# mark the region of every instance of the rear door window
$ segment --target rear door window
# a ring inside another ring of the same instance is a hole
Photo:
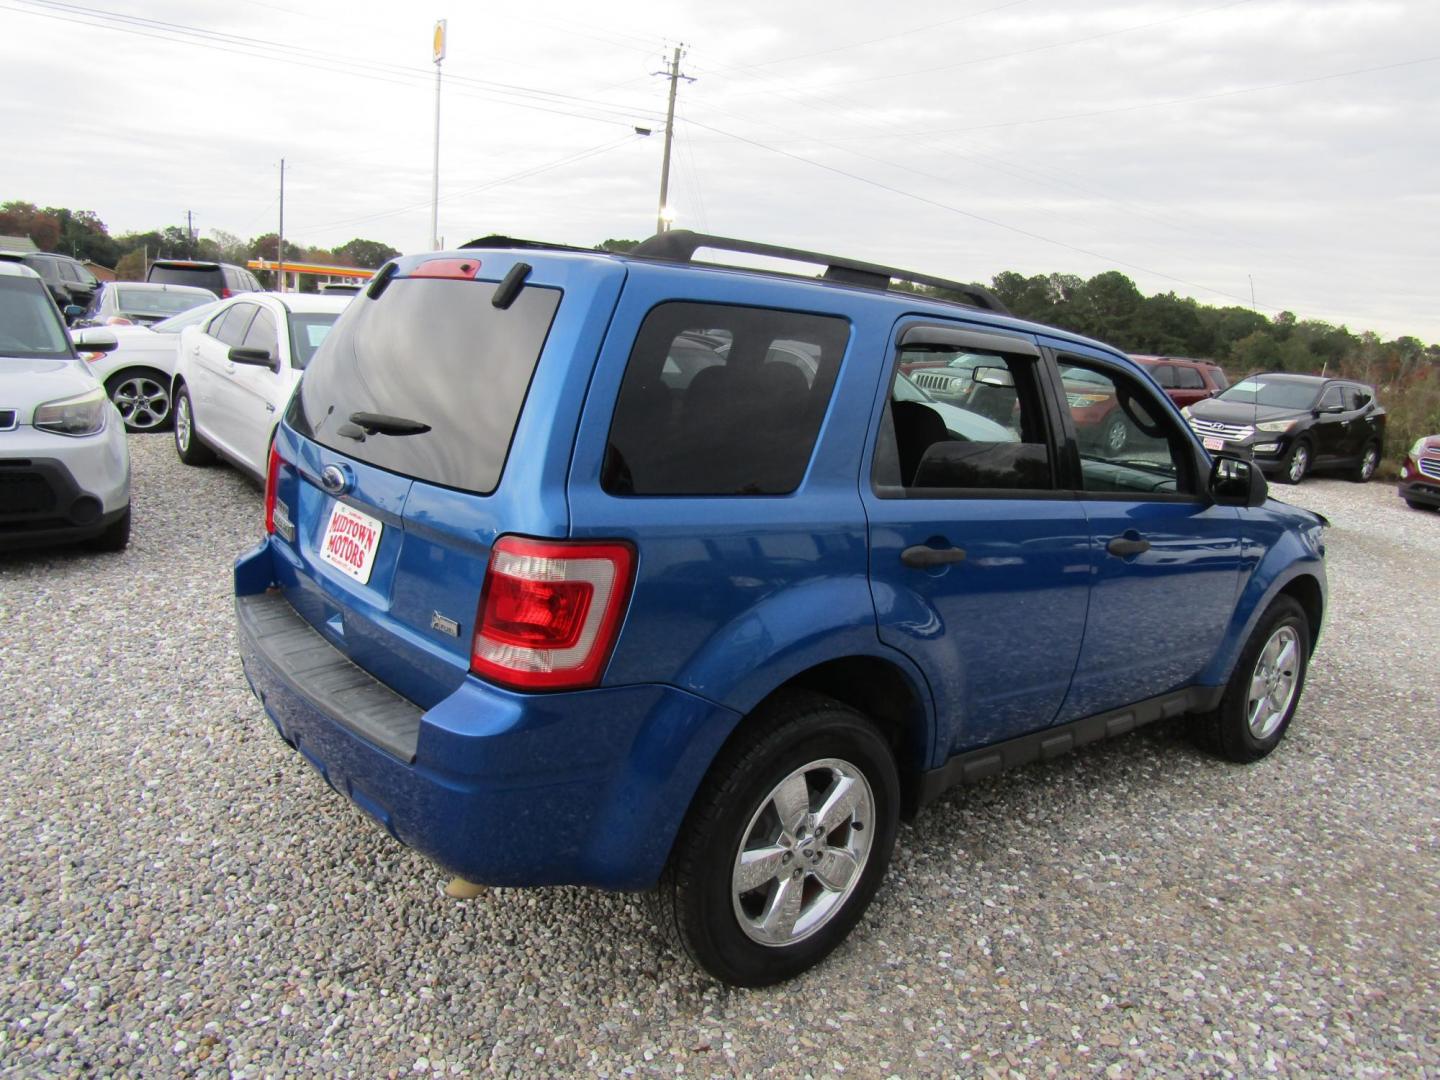
[[[208,334],[227,345],[234,347],[242,345],[251,321],[257,309],[254,304],[236,304],[210,324],[207,330]]]
[[[267,351],[272,358],[279,356],[279,348],[277,326],[274,316],[268,310],[260,309],[250,326],[243,340],[243,347]]]
[[[1200,372],[1196,369],[1182,366],[1176,369],[1178,387],[1182,389],[1204,389],[1204,382]]]
[[[644,320],[631,352],[612,420],[602,474],[603,489],[614,495],[777,495],[795,491],[806,471],[850,335],[849,323],[842,318],[728,305],[675,302],[657,305]]]
[[[558,289],[528,284],[506,309],[492,306],[495,283],[428,279],[393,279],[377,299],[359,294],[324,337],[291,404],[287,420],[299,434],[357,460],[429,483],[486,495],[497,488],[530,383],[561,299]],[[412,434],[367,434],[352,417],[367,412],[426,426]]]

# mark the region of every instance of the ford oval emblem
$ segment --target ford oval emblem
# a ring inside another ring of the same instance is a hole
[[[333,495],[338,495],[348,491],[351,485],[347,471],[336,465],[332,464],[325,467],[321,474],[320,481],[324,490]]]

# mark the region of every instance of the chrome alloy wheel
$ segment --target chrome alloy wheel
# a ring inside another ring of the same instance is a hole
[[[176,403],[174,432],[177,447],[182,453],[188,451],[192,435],[192,423],[188,396],[181,395]]]
[[[152,378],[137,375],[124,379],[115,386],[111,394],[111,399],[120,412],[128,428],[139,431],[152,430],[165,422],[170,412],[170,400],[166,388]]]
[[[1293,702],[1298,687],[1301,659],[1300,637],[1293,626],[1281,625],[1272,635],[1258,656],[1247,697],[1247,721],[1251,735],[1260,742],[1268,739],[1279,727]]]
[[[732,871],[731,889],[734,913],[745,935],[766,946],[789,946],[815,933],[840,911],[859,882],[869,858],[876,821],[874,797],[866,777],[854,764],[828,757],[805,765],[788,774],[762,801],[747,826]]]
[[[1115,416],[1110,422],[1106,430],[1105,437],[1106,449],[1112,454],[1117,454],[1124,450],[1128,441],[1128,430],[1125,420],[1119,416]]]
[[[1363,481],[1368,481],[1373,475],[1378,465],[1379,457],[1379,448],[1370,445],[1365,451],[1360,467],[1359,477]]]
[[[1300,482],[1306,474],[1308,467],[1308,450],[1303,443],[1296,446],[1292,452],[1288,472],[1288,479],[1292,484]]]

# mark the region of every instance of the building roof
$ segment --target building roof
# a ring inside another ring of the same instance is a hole
[[[27,236],[0,235],[0,249],[24,252],[38,252],[40,248]]]

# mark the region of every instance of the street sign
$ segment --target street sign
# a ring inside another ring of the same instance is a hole
[[[446,34],[447,20],[441,19],[436,22],[433,35],[433,62],[438,64],[445,58],[446,50]]]

